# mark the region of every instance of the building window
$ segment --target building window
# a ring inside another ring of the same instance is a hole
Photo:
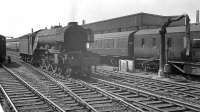
[[[145,44],[144,38],[142,38],[141,41],[141,47],[144,48],[144,44]]]

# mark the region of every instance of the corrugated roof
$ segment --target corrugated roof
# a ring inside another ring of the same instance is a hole
[[[141,12],[139,13],[133,14],[119,17],[109,19],[95,22],[82,25],[82,26],[86,26],[94,24],[102,23],[111,21],[115,20],[119,20],[125,18],[129,18],[134,16],[143,15],[148,15],[158,17],[164,18],[162,17],[167,18],[172,17],[176,17],[179,15],[175,16],[165,16],[154,14],[147,13]]]

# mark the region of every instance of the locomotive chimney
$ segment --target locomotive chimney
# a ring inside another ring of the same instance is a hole
[[[85,20],[83,19],[82,21],[82,25],[84,25],[85,24]]]
[[[74,26],[79,24],[76,22],[69,22],[68,25],[70,26]]]
[[[199,24],[199,10],[197,10],[196,13],[196,24]]]
[[[31,29],[31,33],[35,32],[34,31],[32,27]]]

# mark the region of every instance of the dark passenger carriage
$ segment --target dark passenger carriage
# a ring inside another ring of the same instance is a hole
[[[134,51],[135,49],[134,56],[137,58],[153,58],[158,59],[159,57],[160,41],[160,37],[159,30],[161,29],[148,29],[144,30],[139,30],[139,31],[135,33],[134,38]],[[168,56],[169,60],[180,61],[185,61],[186,49],[185,29],[185,26],[181,26],[179,27],[171,27],[167,28],[167,32],[166,36],[167,40],[166,42],[168,47]],[[191,31],[190,36],[191,40],[198,40],[200,37],[199,38],[200,32],[200,25],[191,25]],[[193,48],[189,49],[192,53],[192,60],[194,61],[199,58],[198,53],[195,53]]]
[[[0,35],[0,63],[4,62],[6,59],[6,38],[4,36]]]

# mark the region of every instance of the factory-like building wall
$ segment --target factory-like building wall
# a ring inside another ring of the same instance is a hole
[[[145,13],[140,13],[136,14],[120,17],[112,19],[96,22],[82,25],[83,27],[91,29],[95,34],[109,33],[113,32],[117,32],[130,31],[140,29],[147,29],[158,28],[166,22],[168,18],[173,17],[177,17],[175,16],[163,16],[151,14]],[[170,26],[182,26],[185,24],[185,20],[183,19],[177,22],[172,23]]]

